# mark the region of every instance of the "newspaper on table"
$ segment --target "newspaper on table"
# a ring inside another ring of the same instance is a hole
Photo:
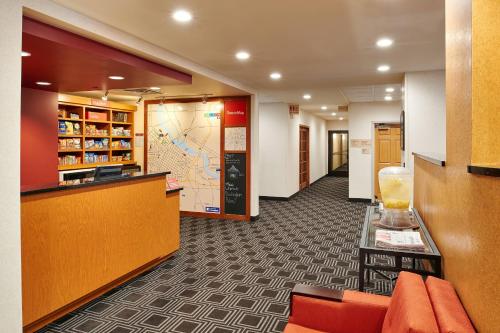
[[[421,239],[419,232],[413,231],[396,231],[380,229],[375,230],[375,247],[388,248],[406,250],[421,251],[425,251],[425,246]]]

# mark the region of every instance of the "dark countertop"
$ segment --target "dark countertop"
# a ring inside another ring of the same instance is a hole
[[[132,180],[137,180],[169,175],[171,172],[155,172],[151,173],[137,172],[124,172],[121,177],[112,178],[100,180],[96,180],[92,177],[75,180],[73,184],[67,181],[51,184],[27,187],[28,186],[21,187],[21,196],[24,196],[43,193],[68,190],[89,187],[100,185],[116,183],[122,182],[126,182]]]
[[[445,157],[439,154],[435,153],[419,153],[413,152],[412,154],[417,157],[422,159],[439,166],[445,166]]]

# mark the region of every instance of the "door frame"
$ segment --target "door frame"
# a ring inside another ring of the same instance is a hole
[[[333,161],[332,160],[333,148],[331,142],[331,137],[335,134],[347,134],[347,147],[348,161],[349,159],[349,131],[347,130],[329,130],[328,133],[328,176],[348,177],[349,173],[349,163],[348,166],[348,170],[347,172],[341,171],[333,171],[331,170]]]
[[[400,122],[396,121],[372,121],[371,132],[371,136],[372,140],[371,145],[371,198],[372,202],[376,202],[375,195],[375,143],[376,145],[375,138],[375,130],[377,125],[400,125]],[[401,165],[402,165],[406,164],[404,160],[405,156],[403,153],[401,156]]]
[[[309,187],[310,185],[310,130],[309,126],[300,124],[299,127],[299,145],[298,149],[299,157],[299,171],[298,175],[299,183],[299,191]],[[307,159],[307,171],[306,169],[307,179],[306,186],[301,188],[301,174],[300,169],[301,165],[301,155],[300,157],[301,149],[301,133],[302,129],[307,129],[307,155],[306,153]]]

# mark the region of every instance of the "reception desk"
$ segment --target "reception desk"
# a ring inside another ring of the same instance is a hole
[[[132,173],[118,178],[104,181],[82,180],[80,184],[47,186],[42,188],[22,189],[21,199],[22,275],[23,299],[23,324],[25,332],[33,332],[96,297],[158,264],[180,247],[179,191],[166,191],[165,173],[146,174]]]

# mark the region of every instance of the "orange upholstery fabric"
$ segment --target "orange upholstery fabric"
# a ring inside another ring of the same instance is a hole
[[[328,333],[316,330],[301,326],[289,323],[288,323],[283,332],[284,333]]]
[[[464,333],[475,332],[467,314],[464,309],[451,283],[447,281],[433,277],[428,277],[425,284],[427,288],[428,293],[437,321],[441,333],[454,333],[459,332]]]
[[[383,326],[382,333],[438,333],[439,331],[427,291],[421,276],[412,273],[404,272],[400,272],[391,300]]]
[[[293,302],[292,313],[289,319],[289,323],[307,327],[315,330],[333,333],[344,333],[348,332],[359,333],[380,333],[385,315],[390,302],[390,297],[363,293],[355,291],[345,291],[342,302],[329,301],[301,296],[294,296],[292,302]]]

